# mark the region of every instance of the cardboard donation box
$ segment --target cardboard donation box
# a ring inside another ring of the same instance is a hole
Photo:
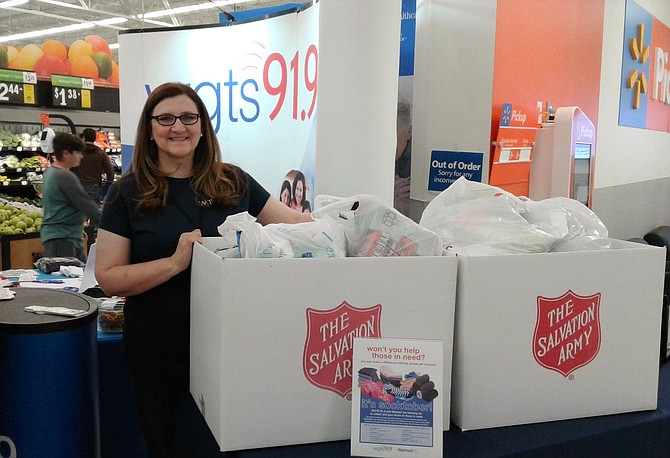
[[[463,430],[468,430],[655,409],[657,404],[662,295],[665,253],[664,249],[635,243],[612,240],[612,250],[486,256],[459,256],[456,320],[452,382],[452,421]]]
[[[425,257],[307,259],[222,259],[216,252],[220,238],[205,238],[202,245],[195,245],[192,270],[191,343],[191,392],[222,451],[348,439],[351,432],[351,396],[352,374],[353,338],[358,337],[388,337],[442,340],[444,348],[443,426],[448,429],[457,261],[453,256]],[[417,357],[408,351],[407,358]]]

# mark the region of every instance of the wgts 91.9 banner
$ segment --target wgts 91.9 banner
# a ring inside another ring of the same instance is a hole
[[[318,45],[318,17],[319,4],[315,4],[297,13],[290,13],[266,19],[233,25],[122,33],[119,38],[121,79],[120,90],[122,139],[126,151],[130,152],[141,111],[149,93],[160,84],[167,82],[182,82],[194,88],[206,105],[220,144],[224,161],[238,165],[257,179],[272,194],[281,200],[287,181],[293,194],[296,182],[302,180],[304,209],[313,208],[314,175],[319,56]],[[124,169],[130,163],[130,153],[124,156]]]

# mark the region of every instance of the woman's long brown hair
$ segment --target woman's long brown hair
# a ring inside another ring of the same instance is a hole
[[[165,99],[185,94],[196,104],[202,128],[202,135],[194,153],[191,183],[192,188],[201,196],[222,205],[235,205],[246,192],[245,176],[238,167],[222,162],[220,148],[205,105],[195,91],[187,85],[180,83],[166,83],[157,87],[149,96],[143,108],[138,126],[132,160],[131,169],[135,176],[138,188],[142,196],[138,206],[147,209],[157,209],[166,206],[168,195],[167,175],[158,168],[158,150],[155,142],[151,140],[151,116],[156,105]]]

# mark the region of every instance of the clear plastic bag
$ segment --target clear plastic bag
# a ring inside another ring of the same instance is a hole
[[[607,248],[609,244],[607,229],[596,215],[587,207],[573,199],[559,197],[536,201],[523,197],[517,197],[499,188],[481,183],[459,178],[448,188],[433,199],[424,210],[419,224],[439,234],[446,248],[461,253],[484,255],[507,253],[526,253],[556,251],[566,251]]]
[[[329,196],[317,198],[318,207],[312,214],[316,221],[328,217],[342,226],[346,240],[346,256],[359,257],[398,256],[438,256],[443,254],[440,238],[433,232],[419,225],[393,208],[385,204],[378,198],[372,195],[362,194],[346,198],[340,198]]]
[[[579,201],[564,197],[555,197],[537,201],[533,201],[529,199],[524,202],[526,206],[525,219],[532,223],[543,227],[546,231],[553,230],[559,239],[550,247],[550,251],[574,251],[606,249],[612,247],[608,237],[608,230],[595,213]]]
[[[496,187],[459,178],[448,188],[433,199],[424,210],[419,224],[438,234],[447,249],[460,253],[485,254],[545,252],[557,240],[557,236],[547,231],[541,226],[529,223],[521,214],[524,210],[524,203],[517,197]]]

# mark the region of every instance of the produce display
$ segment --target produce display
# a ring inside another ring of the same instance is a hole
[[[26,157],[19,159],[16,155],[11,154],[3,156],[0,156],[0,167],[9,168],[44,168],[50,165],[48,160],[46,157],[38,155]]]
[[[4,130],[0,130],[0,147],[9,147],[14,148],[18,147],[29,148],[39,148],[40,144],[39,138],[37,134],[32,135],[28,133],[12,134],[11,132]]]
[[[44,170],[51,165],[47,155],[41,152],[40,146],[39,135],[25,132],[16,134],[0,128],[0,190],[6,194],[0,194],[0,237],[4,236],[22,234],[39,233],[42,223],[41,192],[40,188]],[[121,144],[114,133],[98,130],[95,143],[109,153],[120,151]],[[118,154],[109,156],[116,168],[120,170],[122,157]],[[33,127],[29,126],[16,126],[20,129],[29,129]],[[34,199],[21,197],[26,195],[38,197]]]
[[[33,205],[24,204],[20,206],[20,202],[11,202],[1,198],[0,201],[4,200],[8,203],[0,203],[0,236],[5,235],[9,235],[39,232],[42,222],[42,213],[41,209]]]
[[[2,193],[4,194],[0,194],[0,204],[10,205],[17,208],[22,209],[29,211],[43,213],[41,199],[34,199],[6,194]]]

